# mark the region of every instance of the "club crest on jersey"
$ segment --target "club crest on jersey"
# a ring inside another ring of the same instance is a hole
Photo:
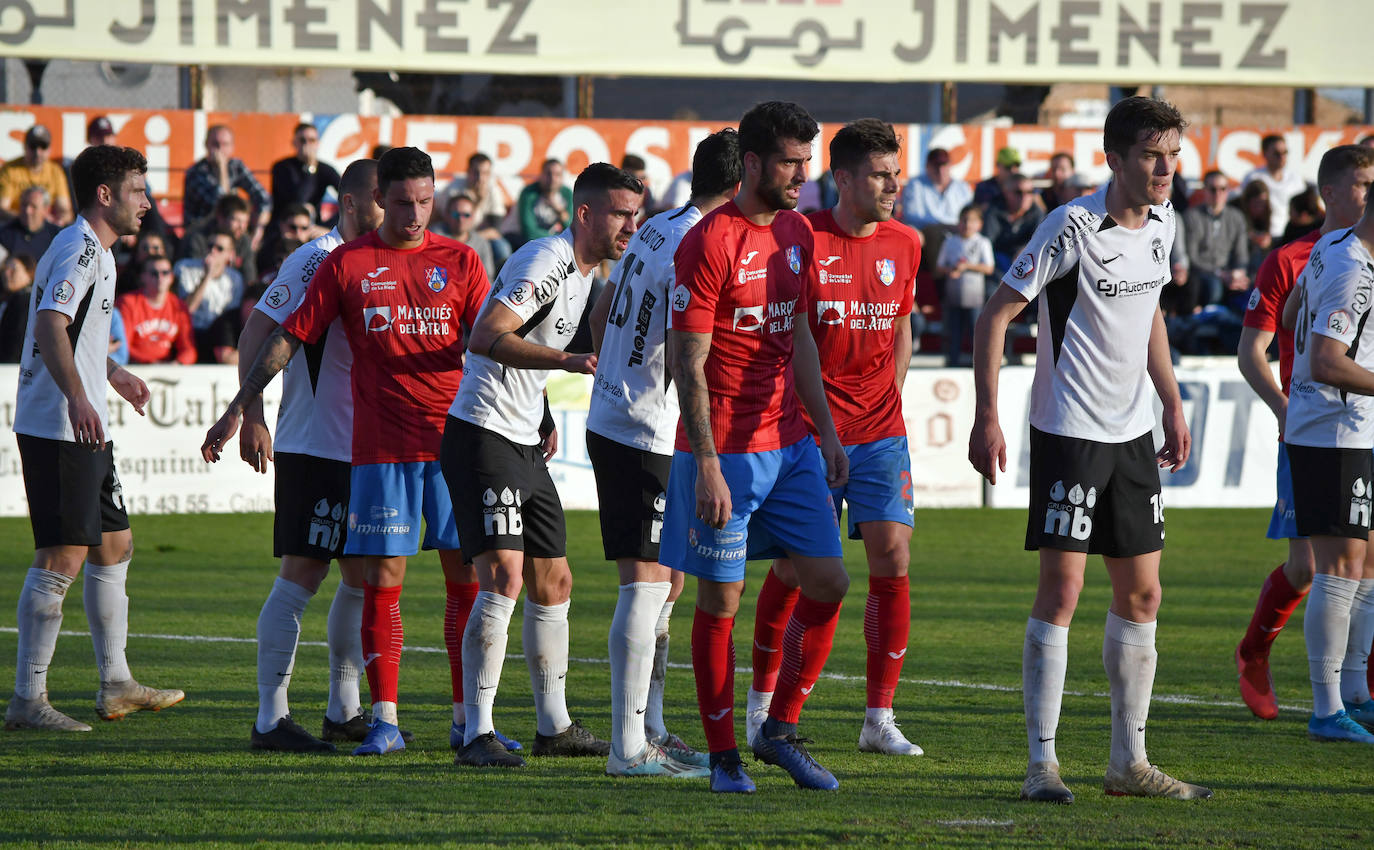
[[[436,267],[431,267],[426,270],[426,281],[429,288],[436,293],[440,292],[444,289],[448,282],[448,272],[446,268]]]
[[[878,276],[881,282],[886,286],[890,286],[895,279],[895,263],[893,260],[884,258],[877,261],[875,265]]]
[[[1166,258],[1166,253],[1162,241],[1159,237],[1155,237],[1151,243],[1151,252],[1154,262],[1159,265],[1163,265]]]
[[[1013,266],[1011,270],[1012,275],[1019,280],[1023,280],[1030,277],[1035,269],[1035,262],[1033,254],[1027,253],[1021,256]]]
[[[53,298],[55,302],[62,304],[68,304],[74,293],[74,286],[67,280],[62,280],[53,291]]]
[[[802,266],[799,246],[794,245],[786,249],[785,254],[789,269],[795,274],[799,274]]]

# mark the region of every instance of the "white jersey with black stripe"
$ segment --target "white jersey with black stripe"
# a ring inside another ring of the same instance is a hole
[[[1374,280],[1374,259],[1363,241],[1349,228],[1329,232],[1317,242],[1295,287],[1301,292],[1301,312],[1294,333],[1294,362],[1284,432],[1284,442],[1311,447],[1374,449],[1374,397],[1348,392],[1316,381],[1312,376],[1311,354],[1313,335],[1325,336],[1348,346],[1347,356],[1364,369],[1374,371],[1374,331],[1368,324]]]
[[[105,438],[109,439],[107,400],[107,370],[116,268],[112,252],[102,247],[94,230],[84,217],[78,217],[75,222],[59,232],[37,265],[23,348],[13,430],[18,433],[49,439],[75,442],[65,398],[47,369],[34,338],[38,311],[56,311],[70,319],[67,331],[81,385],[90,404],[99,415]]]
[[[1175,213],[1169,203],[1149,207],[1144,225],[1131,231],[1109,217],[1104,204],[1110,184],[1094,194],[1054,209],[1044,220],[1001,281],[1028,299],[1039,297],[1039,329],[1035,372],[1030,407],[1030,423],[1042,432],[1112,444],[1128,442],[1153,429],[1154,418],[1147,368],[1148,344],[1161,289],[1171,278],[1169,255],[1176,227]]]
[[[318,341],[301,345],[286,366],[274,445],[276,451],[306,455],[345,462],[351,461],[353,410],[351,383],[352,354],[340,319],[336,318]],[[337,228],[294,250],[282,264],[273,282],[254,307],[279,325],[299,306],[315,273],[328,255],[344,241]]]
[[[668,295],[675,282],[674,256],[681,239],[703,216],[698,208],[690,205],[658,214],[641,225],[609,279],[615,293],[600,350],[587,421],[587,429],[621,444],[664,455],[672,454],[679,415],[677,393],[670,390],[666,359],[666,334],[668,323]]]

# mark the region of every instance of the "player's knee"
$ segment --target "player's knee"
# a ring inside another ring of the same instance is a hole
[[[846,572],[841,568],[818,573],[809,583],[811,586],[805,589],[806,595],[823,602],[837,602],[843,599],[849,589],[849,578]]]
[[[895,544],[885,547],[870,558],[870,569],[872,574],[885,577],[900,577],[908,574],[910,559],[910,551],[908,546]]]
[[[1162,598],[1162,589],[1160,585],[1156,584],[1152,586],[1132,589],[1126,594],[1124,599],[1125,607],[1129,614],[1126,618],[1136,622],[1150,622],[1155,620]]]
[[[795,567],[790,559],[784,558],[779,558],[774,561],[770,569],[782,583],[789,587],[795,588],[799,586],[799,581]]]

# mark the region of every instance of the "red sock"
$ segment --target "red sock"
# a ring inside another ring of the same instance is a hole
[[[365,583],[361,636],[364,662],[372,702],[397,702],[400,657],[403,643],[403,629],[399,603],[402,586],[380,587]]]
[[[770,568],[760,590],[756,606],[756,616],[752,652],[753,674],[753,690],[769,694],[775,690],[782,657],[781,649],[784,632],[797,601],[800,589],[788,587]]]
[[[1240,647],[1241,653],[1248,657],[1267,657],[1271,645],[1293,612],[1307,594],[1307,591],[1298,592],[1291,585],[1285,576],[1282,563],[1266,578],[1254,612]]]
[[[445,580],[446,600],[444,624],[444,637],[448,655],[451,677],[452,703],[461,704],[464,698],[463,681],[462,645],[464,631],[472,608],[479,590],[478,583],[459,583]]]
[[[733,618],[717,618],[697,608],[694,617],[691,646],[698,701],[709,752],[728,751],[737,747],[735,735],[733,711],[735,658],[732,638]]]
[[[909,578],[870,576],[864,623],[864,632],[867,649],[867,708],[892,708],[895,691],[908,647],[910,617]]]
[[[784,634],[782,650],[783,659],[777,685],[768,715],[779,722],[797,724],[802,706],[815,685],[830,653],[841,606],[840,602],[819,602],[802,595],[797,604]]]

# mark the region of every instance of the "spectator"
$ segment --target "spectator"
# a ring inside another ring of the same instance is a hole
[[[1288,145],[1283,136],[1272,134],[1264,137],[1261,142],[1261,149],[1265,164],[1255,169],[1246,176],[1243,182],[1247,185],[1257,181],[1266,185],[1271,210],[1269,230],[1270,235],[1275,238],[1281,237],[1287,225],[1289,199],[1307,189],[1307,183],[1296,170],[1287,167]]]
[[[959,214],[956,232],[947,236],[942,244],[936,264],[936,273],[945,280],[943,304],[943,322],[946,346],[946,367],[961,365],[964,337],[972,339],[973,328],[986,298],[987,276],[994,273],[993,247],[987,237],[982,235],[983,213],[978,205],[970,203]]]
[[[1204,176],[1203,184],[1205,201],[1184,213],[1186,254],[1189,263],[1188,284],[1181,293],[1176,311],[1180,315],[1195,312],[1198,307],[1222,303],[1227,292],[1245,293],[1249,286],[1249,260],[1247,224],[1241,212],[1227,204],[1229,181],[1222,172],[1213,169]]]
[[[109,145],[116,144],[116,133],[109,118],[102,115],[91,120],[88,125],[86,135],[88,146]]]
[[[1272,234],[1272,209],[1268,185],[1264,181],[1256,180],[1244,185],[1237,203],[1239,210],[1246,219],[1249,261],[1247,272],[1252,279],[1274,244]]]
[[[47,189],[38,184],[26,188],[20,193],[18,215],[0,228],[0,248],[8,255],[22,255],[32,257],[35,262],[42,257],[61,228],[48,219],[49,199]]]
[[[501,226],[509,212],[509,206],[503,190],[494,180],[492,174],[492,160],[486,155],[477,151],[469,157],[465,175],[455,178],[444,191],[448,202],[456,195],[466,192],[477,201],[476,218],[472,227],[476,233],[486,239],[491,250],[495,269],[499,270],[511,253],[511,245],[501,233]]]
[[[373,146],[370,153],[370,159],[379,160],[387,151],[391,150],[393,146],[380,143]]]
[[[312,123],[300,123],[294,128],[291,143],[296,155],[279,160],[273,164],[271,171],[271,200],[273,221],[279,220],[285,213],[287,207],[294,204],[309,204],[313,211],[311,218],[323,218],[322,205],[326,193],[332,190],[337,195],[340,178],[339,173],[329,164],[318,160],[319,132]]]
[[[1051,157],[1047,174],[1050,184],[1039,193],[1046,213],[1079,197],[1080,193],[1076,179],[1075,162],[1071,154],[1064,152],[1057,152]]]
[[[25,255],[9,255],[0,266],[0,363],[17,363],[21,360],[36,264],[35,258]]]
[[[1309,187],[1290,198],[1288,222],[1277,244],[1281,245],[1299,238],[1321,227],[1325,217],[1325,209],[1319,193],[1313,187]]]
[[[192,222],[207,218],[214,212],[216,203],[222,197],[238,192],[247,193],[256,211],[252,242],[254,247],[261,242],[265,226],[271,215],[271,198],[261,184],[242,161],[233,157],[234,139],[232,131],[224,125],[214,125],[207,130],[205,142],[206,156],[192,165],[185,174],[183,201],[184,221]]]
[[[180,298],[171,289],[175,278],[170,260],[164,256],[154,256],[144,261],[139,268],[140,289],[119,296],[114,303],[125,321],[130,361],[136,363],[157,363],[174,362],[191,365],[198,359],[190,315]]]
[[[250,232],[250,207],[247,201],[236,194],[228,194],[216,201],[213,217],[198,221],[188,229],[180,247],[178,258],[203,257],[208,253],[210,240],[214,233],[222,231],[230,233],[234,237],[235,261],[233,266],[245,281],[258,280],[258,274],[252,236]]]
[[[55,224],[62,226],[69,224],[73,219],[70,187],[64,170],[59,162],[49,159],[47,155],[51,147],[51,135],[46,126],[35,124],[26,132],[23,155],[4,164],[0,169],[0,207],[15,214],[23,191],[32,186],[42,187],[46,191],[50,204],[47,213]]]
[[[654,203],[648,180],[647,169],[647,164],[643,157],[636,154],[628,153],[623,155],[620,167],[631,174],[642,183],[642,203],[636,216],[636,224],[642,224],[647,218]]]
[[[109,345],[108,358],[121,366],[129,364],[129,348],[123,318],[119,310],[115,307],[111,312],[110,341]]]
[[[146,231],[137,235],[131,258],[120,270],[117,278],[116,289],[117,295],[138,290],[141,286],[141,270],[144,263],[151,257],[163,257],[170,260],[172,255],[162,234],[155,231]]]
[[[671,209],[680,209],[688,203],[691,197],[691,187],[692,171],[689,169],[674,176],[667,189],[662,200],[663,207],[659,211],[663,211]]]
[[[934,226],[950,228],[956,225],[961,217],[961,211],[972,199],[973,193],[966,181],[952,177],[949,152],[942,148],[931,148],[927,154],[924,173],[913,180],[908,181],[901,194],[902,220],[919,231]]]
[[[1001,204],[1006,200],[1004,186],[1011,177],[1020,174],[1021,156],[1015,148],[1008,146],[1000,149],[996,155],[994,176],[978,183],[974,189],[973,203],[977,203],[985,208]]]
[[[569,222],[572,205],[572,190],[563,184],[564,166],[558,159],[548,159],[542,165],[538,179],[524,188],[517,201],[519,236],[522,243],[534,239],[562,232]]]
[[[1370,134],[1365,136],[1358,141],[1359,145],[1366,147],[1374,148],[1374,134]]]
[[[272,272],[281,264],[278,258],[280,246],[285,242],[295,241],[298,245],[310,241],[323,233],[317,232],[313,214],[313,209],[305,203],[292,202],[278,209],[279,214],[275,221],[275,226],[270,227],[257,253],[254,274],[244,276],[245,283],[250,285],[259,281],[263,273]]]
[[[200,362],[237,363],[238,307],[244,292],[243,278],[233,267],[235,244],[234,235],[227,231],[217,231],[212,236],[204,258],[190,258],[179,261],[174,268],[178,293],[191,317]]]
[[[469,193],[464,192],[451,198],[444,216],[444,224],[447,235],[472,247],[478,255],[490,281],[495,279],[495,266],[491,246],[487,239],[475,230],[475,225],[478,207],[477,200]]]
[[[1030,178],[1017,172],[1008,176],[1002,202],[989,206],[987,211],[986,234],[993,247],[997,275],[1004,273],[1021,253],[1045,215],[1043,208],[1037,203]]]

